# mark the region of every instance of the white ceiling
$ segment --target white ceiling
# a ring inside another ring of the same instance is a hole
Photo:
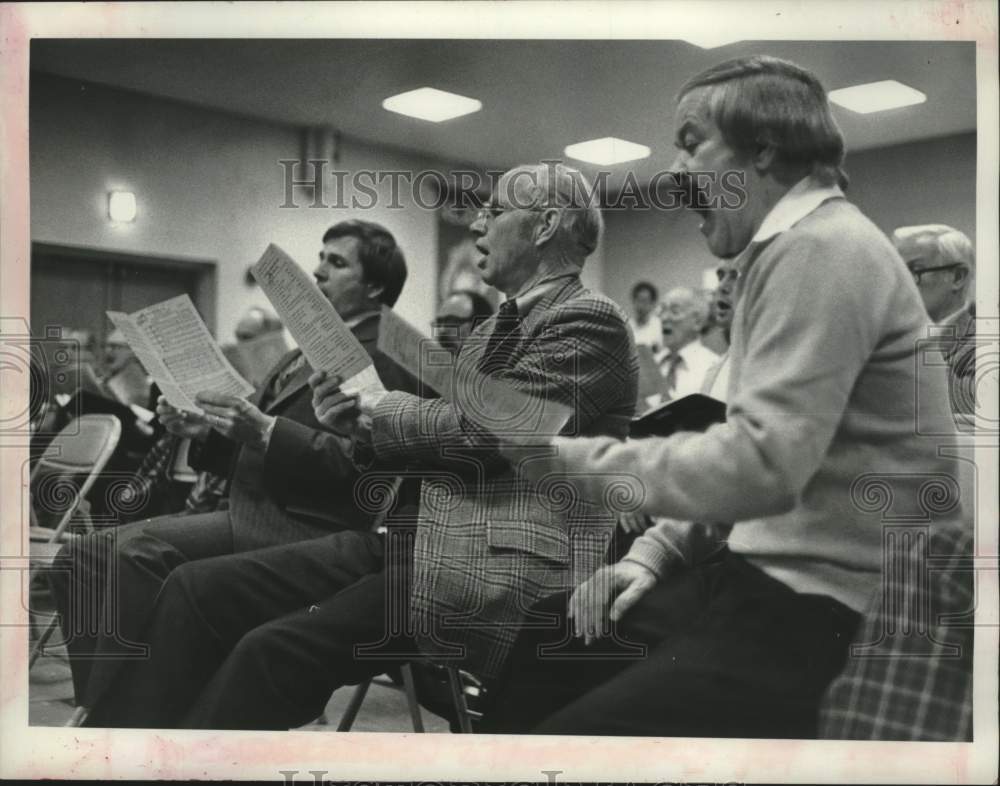
[[[869,81],[897,79],[927,94],[926,104],[863,116],[833,107],[851,151],[976,130],[975,48],[973,43],[868,41],[742,42],[706,51],[683,41],[250,39],[34,39],[31,49],[31,68],[289,124],[333,126],[345,135],[450,161],[499,168],[550,157],[560,158],[565,144],[612,135],[652,147],[652,158],[613,168],[631,167],[641,181],[669,166],[673,158],[672,109],[676,93],[686,78],[725,58],[763,52],[789,59],[814,71],[829,90]],[[440,124],[412,119],[381,109],[384,97],[425,85],[482,100],[483,111]]]

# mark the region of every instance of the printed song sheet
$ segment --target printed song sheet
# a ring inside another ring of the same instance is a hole
[[[454,359],[450,352],[434,339],[425,335],[388,307],[383,307],[378,340],[378,349],[395,362],[405,369],[440,396],[450,399]]]
[[[207,391],[236,396],[248,396],[254,388],[242,378],[226,359],[187,294],[152,305],[130,315],[119,312],[107,312],[110,319],[122,332],[134,352],[169,402],[177,408],[189,411],[201,411],[193,401],[198,392]]]
[[[306,357],[313,369],[336,374],[344,380],[341,389],[347,393],[380,385],[371,358],[309,276],[292,258],[276,245],[270,244],[251,271]]]

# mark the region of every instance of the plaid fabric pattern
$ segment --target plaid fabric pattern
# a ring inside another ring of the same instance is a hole
[[[974,590],[973,533],[950,527],[933,533],[928,540],[919,537],[887,578],[883,592],[876,597],[862,623],[845,668],[829,687],[820,710],[820,737],[835,739],[939,741],[970,741],[972,730],[972,671]]]
[[[540,597],[579,582],[602,564],[615,520],[608,514],[560,492],[566,489],[539,489],[526,482],[495,452],[496,438],[470,423],[454,406],[443,400],[428,400],[397,392],[386,395],[374,416],[372,438],[376,456],[385,462],[422,467],[423,475],[419,521],[414,550],[414,579],[410,603],[413,632],[424,652],[441,657],[463,655],[464,667],[485,677],[496,676],[531,605]],[[574,411],[565,433],[625,435],[635,405],[638,380],[638,360],[624,314],[610,299],[585,291],[577,276],[549,289],[520,319],[520,337],[498,379],[529,395],[565,403]],[[483,322],[465,343],[455,370],[478,369],[497,317]]]

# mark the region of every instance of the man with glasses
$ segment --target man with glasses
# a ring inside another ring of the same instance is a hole
[[[315,417],[326,427],[352,435],[354,463],[365,472],[355,490],[363,498],[368,478],[391,478],[411,468],[422,480],[414,541],[409,536],[414,520],[392,513],[386,520],[385,571],[366,575],[330,557],[330,547],[339,535],[179,566],[161,591],[149,625],[150,659],[132,664],[119,692],[141,708],[127,716],[128,725],[230,729],[288,729],[320,716],[332,691],[424,654],[459,665],[487,680],[497,674],[531,603],[541,596],[579,583],[602,563],[614,519],[578,506],[567,509],[521,479],[497,445],[501,425],[487,431],[470,412],[456,402],[382,390],[349,398],[338,389],[339,380],[312,375]],[[563,433],[625,436],[635,405],[638,361],[624,314],[611,300],[582,287],[580,269],[597,244],[602,219],[579,172],[557,164],[517,168],[500,180],[493,202],[472,225],[483,280],[508,296],[499,314],[478,325],[456,358],[456,372],[482,383],[490,407],[489,385],[500,384],[536,399],[560,402],[572,411]]]
[[[611,477],[629,477],[643,513],[663,519],[637,540],[623,561],[598,572],[567,601],[573,626],[526,631],[508,661],[510,678],[483,723],[486,731],[595,735],[807,738],[817,736],[820,697],[843,666],[861,614],[884,579],[884,520],[920,520],[933,532],[950,526],[970,529],[958,460],[940,450],[955,439],[943,368],[919,368],[917,352],[926,317],[909,273],[888,239],[843,196],[845,146],[820,81],[805,69],[774,57],[752,56],[723,62],[691,78],[681,89],[675,113],[676,178],[701,220],[700,230],[715,257],[732,261],[739,272],[732,336],[726,419],[703,432],[618,442],[604,438],[553,439],[550,460],[523,465],[530,477],[562,473],[583,499],[605,499]],[[720,184],[736,174],[746,198],[737,207],[726,203]],[[535,613],[566,610],[567,598],[545,600]],[[942,478],[941,498],[928,503],[926,489]]]
[[[952,408],[960,423],[975,411],[975,295],[974,287],[975,255],[972,243],[964,233],[945,225],[923,225],[897,228],[891,238],[913,276],[929,316],[940,329],[936,333],[941,337],[941,348],[948,364]]]

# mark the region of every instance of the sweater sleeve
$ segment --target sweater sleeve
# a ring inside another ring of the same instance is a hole
[[[856,380],[877,343],[886,295],[871,255],[881,249],[867,249],[846,239],[838,249],[809,236],[790,239],[781,235],[760,253],[742,291],[745,330],[743,358],[734,354],[730,362],[739,367],[739,386],[728,405],[727,421],[701,434],[683,433],[669,437],[619,442],[606,438],[553,440],[558,452],[554,469],[566,473],[586,498],[601,500],[608,477],[627,478],[646,513],[692,521],[738,521],[788,512],[821,465],[843,416]]]

